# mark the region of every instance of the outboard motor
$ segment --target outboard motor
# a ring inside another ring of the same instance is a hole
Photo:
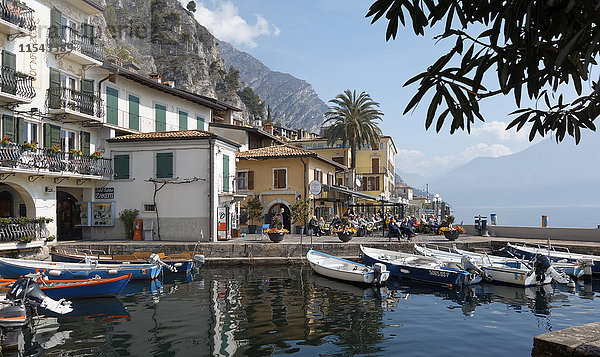
[[[177,272],[177,269],[174,267],[170,265],[163,262],[157,254],[153,253],[152,253],[149,258],[149,263],[154,265],[158,265],[171,271],[172,272]]]
[[[462,256],[461,261],[462,268],[470,273],[475,273],[477,274],[487,281],[491,281],[492,279],[490,275],[486,272],[482,270],[479,266],[474,263],[470,257],[466,256]]]
[[[384,263],[376,263],[372,266],[375,272],[377,281],[378,284],[382,284],[384,283],[388,280],[390,273]]]
[[[545,280],[546,275],[547,271],[551,268],[551,263],[548,257],[544,255],[538,255],[540,254],[536,255],[535,260],[533,266],[535,271],[536,277],[536,282],[539,286],[541,283],[542,285]]]
[[[585,280],[588,280],[592,278],[592,269],[594,265],[594,264],[593,260],[589,259],[582,259],[577,261],[580,267],[580,270],[577,275],[577,278],[581,278]]]
[[[39,306],[59,314],[65,314],[72,311],[71,302],[61,299],[57,301],[46,296],[42,291],[38,283],[29,277],[21,277],[14,283],[9,291],[6,295],[6,299],[15,302],[22,302],[23,304],[35,307]]]
[[[194,264],[195,269],[199,269],[204,264],[205,260],[205,256],[202,254],[194,254],[192,259]]]

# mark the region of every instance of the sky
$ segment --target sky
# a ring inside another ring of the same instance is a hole
[[[518,152],[533,144],[528,141],[528,129],[520,132],[504,130],[510,119],[509,113],[516,109],[512,97],[486,99],[480,103],[486,122],[476,124],[470,135],[463,133],[451,135],[447,124],[439,134],[432,130],[426,131],[424,118],[428,102],[426,98],[415,111],[403,115],[404,108],[416,91],[418,85],[402,86],[408,79],[424,70],[452,45],[448,42],[436,42],[431,38],[438,33],[432,31],[424,36],[415,36],[411,28],[400,27],[397,39],[385,42],[385,29],[387,22],[381,20],[373,25],[365,17],[372,0],[306,0],[302,1],[276,0],[197,0],[196,19],[218,38],[231,43],[238,49],[249,53],[273,70],[289,73],[312,84],[320,98],[327,102],[346,89],[368,92],[385,114],[381,127],[385,135],[392,136],[398,150],[397,167],[400,171],[432,177],[457,167],[479,156],[495,157]],[[185,5],[189,0],[181,0]]]

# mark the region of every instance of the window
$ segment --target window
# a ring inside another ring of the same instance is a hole
[[[167,153],[156,153],[156,178],[173,178],[173,152]]]
[[[156,207],[155,204],[149,203],[143,203],[142,206],[142,211],[147,212],[154,212],[156,211]]]
[[[314,180],[316,180],[322,183],[323,181],[323,174],[321,170],[319,169],[315,169],[314,172]]]
[[[330,185],[330,186],[335,184],[334,179],[333,173],[329,172],[327,175],[327,184]]]
[[[80,136],[81,150],[83,155],[90,155],[90,134],[91,133],[82,131],[81,133],[80,131]]]
[[[38,135],[37,131],[38,125],[34,123],[29,122],[25,122],[24,125],[24,141],[31,143],[32,142],[38,142]]]
[[[155,104],[155,131],[166,131],[166,106],[158,104]]]
[[[283,189],[287,187],[287,169],[274,169],[273,172],[273,188],[278,189]]]
[[[179,113],[179,130],[187,130],[188,128],[188,113],[180,110]]]
[[[254,188],[254,172],[252,171],[243,171],[237,173],[237,186],[238,190],[253,190]]]
[[[128,97],[129,103],[129,128],[135,130],[139,130],[139,113],[140,101],[139,97],[130,94]]]
[[[380,190],[379,177],[368,177],[367,182],[367,190],[370,191],[378,191]]]
[[[60,141],[61,148],[64,152],[68,152],[72,149],[75,149],[75,133],[71,131],[67,130],[61,130],[60,133],[61,143]]]
[[[372,158],[372,168],[371,172],[374,173],[379,173],[379,158]]]
[[[130,179],[130,155],[115,155],[113,160],[114,168],[113,166],[114,172],[114,179]]]
[[[110,124],[118,125],[118,100],[119,94],[118,90],[110,87],[106,87],[106,105],[107,109],[106,116],[107,122]]]
[[[335,162],[343,165],[344,163],[344,157],[333,157],[332,160],[333,161]]]
[[[201,116],[197,116],[196,121],[197,119],[197,129],[204,130],[205,119],[202,117]]]
[[[229,168],[229,156],[227,155],[223,155],[223,192],[229,192],[230,185]]]

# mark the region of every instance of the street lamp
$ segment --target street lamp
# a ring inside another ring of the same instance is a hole
[[[382,220],[382,236],[385,236],[385,217],[384,204],[385,194],[382,192],[380,195],[381,202]]]

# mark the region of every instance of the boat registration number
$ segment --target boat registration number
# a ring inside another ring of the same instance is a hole
[[[434,270],[429,270],[429,275],[433,276],[442,277],[447,277],[449,276],[449,272],[438,271]]]

